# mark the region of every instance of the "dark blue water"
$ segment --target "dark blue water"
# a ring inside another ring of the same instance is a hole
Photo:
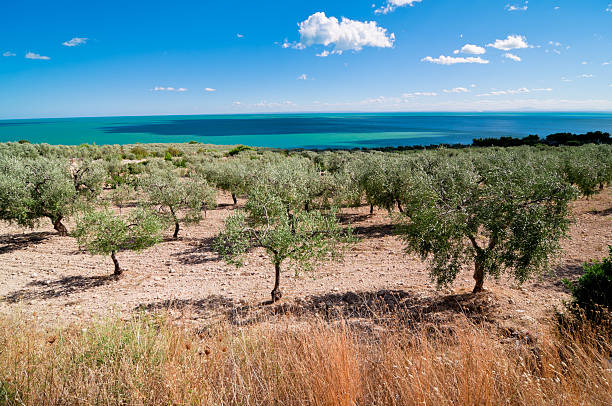
[[[329,114],[223,115],[75,118],[22,120],[0,120],[0,142],[26,140],[30,142],[73,145],[84,143],[109,144],[123,144],[161,142],[185,142],[193,140],[209,144],[227,145],[242,144],[256,146],[280,148],[343,148],[418,145],[469,143],[475,138],[508,136],[519,137],[535,134],[542,136],[557,132],[612,131],[612,113],[395,113]]]

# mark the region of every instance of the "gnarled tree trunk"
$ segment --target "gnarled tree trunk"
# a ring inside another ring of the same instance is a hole
[[[113,261],[114,265],[114,274],[115,276],[119,276],[121,275],[123,271],[120,267],[119,263],[116,257],[116,252],[114,251],[111,252],[111,257]]]
[[[475,285],[473,291],[473,293],[483,292],[483,288],[485,273],[484,264],[482,259],[477,256],[475,263],[475,269],[473,277],[475,281]]]
[[[59,217],[51,218],[53,225],[54,229],[58,232],[58,235],[63,236],[67,236],[68,232],[67,228],[63,225],[62,220],[63,219],[60,215]]]
[[[236,205],[237,205],[237,197],[235,193],[232,193],[231,196],[232,196],[233,204]]]
[[[370,204],[370,214],[373,214],[374,212],[374,205],[372,204]]]
[[[281,267],[280,263],[275,263],[275,282],[274,287],[271,293],[272,301],[272,303],[276,302],[281,299],[282,295],[282,293],[279,287],[280,281],[280,277]]]

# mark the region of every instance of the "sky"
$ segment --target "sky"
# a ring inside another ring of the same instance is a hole
[[[592,0],[413,0],[269,1],[264,2],[184,0],[165,1],[147,0],[102,1],[23,0],[2,2],[0,32],[0,118],[14,118],[191,114],[236,114],[281,112],[424,111],[612,111],[612,2]]]

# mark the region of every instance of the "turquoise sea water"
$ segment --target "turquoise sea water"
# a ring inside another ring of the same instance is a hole
[[[510,136],[523,137],[533,133],[542,136],[557,132],[567,132],[580,133],[598,130],[612,132],[612,113],[353,113],[339,114],[275,114],[241,115],[163,116],[135,117],[70,118],[17,120],[0,120],[0,142],[27,140],[33,143],[76,145],[84,143],[110,144],[158,143],[197,141],[210,144],[225,145],[241,144],[277,148],[343,148],[418,145],[470,143],[473,138]]]

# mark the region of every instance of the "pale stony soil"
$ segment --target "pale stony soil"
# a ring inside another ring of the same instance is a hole
[[[282,285],[284,297],[280,305],[272,307],[261,305],[268,297],[273,284],[273,269],[262,251],[250,252],[243,269],[225,264],[210,250],[212,239],[233,207],[229,195],[220,195],[220,208],[211,211],[200,225],[182,228],[179,241],[166,241],[141,253],[120,253],[118,257],[126,272],[119,280],[111,279],[112,263],[110,258],[81,253],[73,237],[57,237],[45,220],[36,230],[26,230],[4,223],[0,225],[0,312],[37,318],[44,325],[66,325],[111,314],[127,316],[137,308],[152,310],[172,307],[172,314],[199,324],[226,314],[233,322],[244,322],[255,312],[279,313],[288,309],[330,317],[338,315],[358,318],[371,316],[372,310],[379,315],[397,315],[396,309],[406,310],[412,318],[429,320],[462,313],[516,329],[537,330],[569,294],[560,282],[563,277],[576,278],[584,262],[607,255],[607,245],[612,243],[612,188],[590,199],[573,203],[576,223],[571,228],[571,237],[563,242],[564,249],[552,274],[518,287],[511,279],[487,280],[488,293],[476,298],[469,294],[473,283],[469,268],[461,274],[452,288],[439,291],[429,279],[425,263],[414,256],[403,254],[401,240],[393,235],[388,214],[380,210],[370,217],[367,207],[343,210],[345,220],[350,220],[360,241],[348,250],[343,262],[322,264],[313,271],[298,275],[289,269],[283,274]]]

